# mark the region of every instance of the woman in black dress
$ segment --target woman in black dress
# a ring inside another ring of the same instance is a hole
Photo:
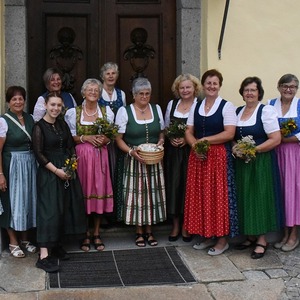
[[[37,180],[37,192],[38,196],[37,207],[37,241],[40,247],[40,256],[36,264],[37,267],[49,272],[53,272],[58,271],[59,267],[54,261],[49,259],[49,249],[53,249],[50,254],[64,260],[69,258],[67,254],[61,246],[61,241],[63,234],[79,234],[85,232],[85,214],[83,194],[78,177],[72,179],[63,169],[66,159],[71,157],[75,153],[74,146],[74,142],[68,126],[63,119],[59,117],[63,106],[63,100],[57,93],[49,93],[45,98],[46,115],[35,125],[33,133],[33,149],[39,164]]]
[[[180,74],[175,80],[172,86],[172,90],[176,99],[170,101],[167,107],[165,118],[165,127],[170,129],[169,135],[167,129],[167,137],[165,147],[166,154],[164,162],[165,164],[165,177],[166,189],[167,209],[168,217],[172,218],[173,224],[172,230],[169,236],[169,241],[173,242],[177,240],[181,231],[183,241],[188,242],[192,241],[192,237],[182,226],[183,220],[184,204],[186,185],[187,167],[190,150],[190,146],[186,143],[183,130],[175,132],[171,132],[172,124],[178,124],[176,127],[184,128],[192,105],[196,102],[200,93],[201,85],[200,81],[194,76],[190,74]]]

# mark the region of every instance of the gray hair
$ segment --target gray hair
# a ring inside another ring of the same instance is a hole
[[[86,89],[88,85],[93,84],[97,84],[99,88],[100,94],[101,95],[102,88],[102,84],[98,79],[92,78],[88,78],[90,79],[85,80],[81,88],[81,94],[84,98],[84,94]]]
[[[54,74],[58,74],[60,76],[61,80],[63,79],[63,75],[61,71],[57,68],[48,68],[43,75],[43,80],[45,85],[48,90],[49,90],[49,84],[51,79]]]
[[[150,90],[151,93],[152,87],[151,89],[151,84],[148,79],[143,77],[139,77],[133,81],[132,88],[132,94],[135,95],[136,95],[141,91],[147,89],[145,90]]]
[[[298,87],[299,85],[299,81],[297,77],[295,75],[291,74],[287,74],[283,75],[279,80],[278,83],[278,87],[283,84],[288,83],[289,83],[294,80],[297,84]]]
[[[101,67],[100,72],[100,78],[103,79],[104,75],[105,72],[110,69],[114,69],[119,76],[119,69],[117,64],[113,62],[108,62],[106,63]]]

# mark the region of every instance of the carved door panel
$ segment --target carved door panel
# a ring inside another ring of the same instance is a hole
[[[172,0],[72,0],[31,0],[26,2],[28,14],[28,99],[29,109],[31,113],[37,98],[45,89],[42,79],[43,73],[49,67],[56,66],[63,70],[65,87],[71,92],[78,103],[82,101],[80,91],[81,86],[84,80],[91,77],[99,78],[99,70],[101,65],[108,61],[115,61],[120,66],[120,74],[118,86],[126,92],[128,104],[133,101],[130,92],[131,78],[139,73],[148,77],[152,84],[153,93],[152,102],[161,104],[163,110],[172,96],[170,88],[173,81],[176,76],[176,43],[175,39],[176,29],[175,19],[176,11],[176,1]]]
[[[142,72],[150,81],[152,85],[152,98],[151,102],[160,104],[164,111],[168,102],[172,97],[171,86],[176,76],[176,1],[172,0],[118,0],[114,1],[105,1],[105,10],[111,13],[103,17],[105,20],[105,29],[103,38],[105,41],[101,47],[103,55],[100,63],[104,63],[103,57],[107,60],[116,60],[120,67],[120,73],[119,85],[125,92],[127,96],[127,103],[133,102],[130,91],[132,77],[137,75],[133,65],[137,68],[143,68],[148,62],[148,65]],[[137,55],[130,63],[130,57]]]
[[[45,90],[44,84],[42,78],[44,71],[50,67],[57,67],[64,73],[64,89],[72,93],[77,103],[81,103],[82,99],[80,89],[84,80],[90,77],[94,77],[99,78],[99,34],[100,28],[99,19],[100,3],[103,1],[93,0],[70,0],[66,1],[60,0],[31,0],[27,2],[28,28],[28,62],[29,85],[28,89],[29,99],[29,111],[32,111],[38,96],[42,94]]]

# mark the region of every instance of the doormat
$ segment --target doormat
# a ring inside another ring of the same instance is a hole
[[[50,283],[50,288],[79,288],[133,286],[151,285],[182,284],[195,283],[196,281],[193,276],[183,262],[174,247],[159,247],[155,248],[151,248],[127,250],[121,250],[85,253],[69,253],[71,259],[67,261],[63,261],[57,260],[61,270],[57,273],[49,273]]]

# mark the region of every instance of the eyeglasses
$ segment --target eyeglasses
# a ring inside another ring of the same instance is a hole
[[[100,92],[99,89],[87,89],[86,92],[91,93],[97,93],[98,94]]]
[[[258,89],[246,89],[245,88],[244,93],[251,93],[251,94],[255,93]]]
[[[292,85],[282,84],[280,87],[285,91],[287,91],[289,89],[292,91],[296,90],[297,88],[298,90],[298,86]]]
[[[139,91],[138,96],[143,97],[150,97],[151,93],[149,92],[140,92]]]

